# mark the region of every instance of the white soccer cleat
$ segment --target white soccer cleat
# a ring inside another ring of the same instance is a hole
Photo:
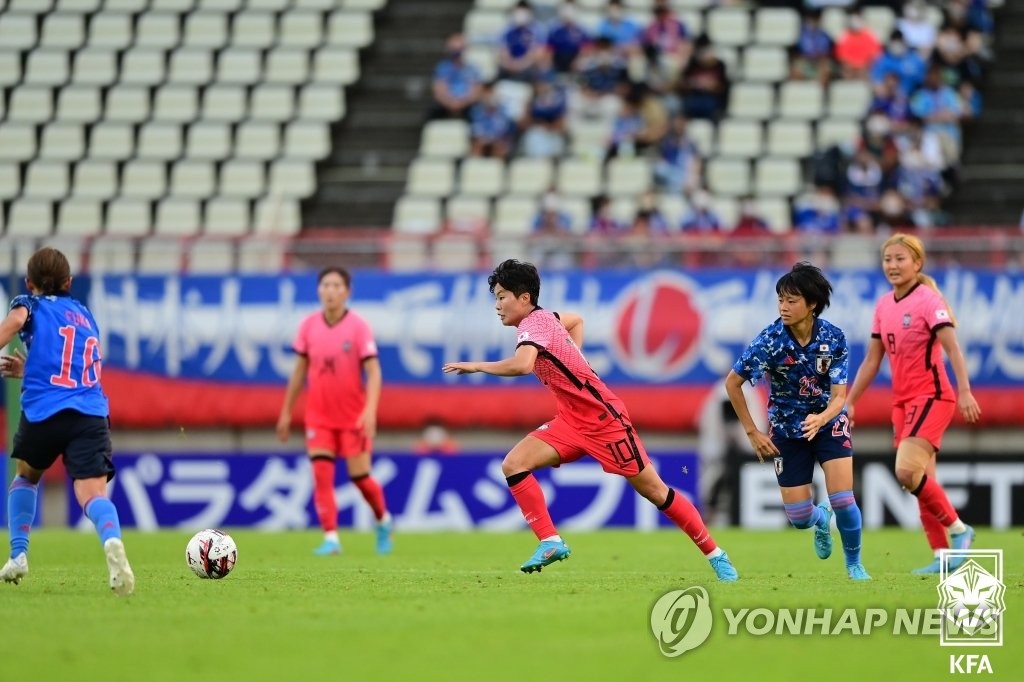
[[[133,593],[135,582],[134,574],[128,562],[123,542],[116,538],[111,538],[104,543],[104,549],[110,577],[109,582],[111,590],[119,596],[127,596]]]
[[[15,584],[19,584],[22,578],[27,574],[29,570],[26,553],[23,552],[13,558],[8,559],[0,571],[0,577],[6,582],[10,582]]]

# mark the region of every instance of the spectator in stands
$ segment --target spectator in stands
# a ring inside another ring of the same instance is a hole
[[[634,90],[624,99],[618,115],[614,121],[611,134],[606,151],[606,158],[623,157],[634,157],[637,152],[637,136],[643,125],[643,121],[639,108],[641,98]]]
[[[804,233],[835,234],[840,231],[840,207],[832,187],[824,185],[818,185],[810,196],[802,197],[797,200],[794,218],[794,228]]]
[[[613,206],[611,198],[604,194],[596,196],[592,201],[592,215],[589,227],[588,232],[592,234],[606,235],[606,236],[620,233],[625,228],[615,218],[613,214]]]
[[[880,165],[871,153],[865,149],[861,149],[856,153],[847,169],[844,202],[845,207],[855,207],[865,211],[875,211],[882,193],[884,176]]]
[[[943,81],[941,67],[934,64],[928,70],[923,86],[911,96],[910,107],[912,113],[925,121],[926,128],[939,134],[943,144],[947,161],[953,162],[959,159],[961,139],[960,122],[964,112],[962,102],[956,91]]]
[[[833,68],[832,56],[834,49],[834,42],[827,32],[821,27],[821,9],[811,9],[804,12],[797,44],[791,50],[791,78],[797,80],[818,80],[824,85],[831,79]]]
[[[412,447],[413,454],[421,456],[442,455],[454,455],[458,453],[460,448],[459,444],[451,435],[441,420],[433,417],[425,425],[421,434]]]
[[[657,145],[667,132],[669,127],[668,111],[662,99],[648,87],[646,83],[641,83],[629,85],[628,96],[635,96],[638,100],[638,111],[641,118],[641,126],[636,135],[637,150],[643,152]]]
[[[964,42],[965,50],[959,68],[959,77],[963,80],[969,81],[977,88],[981,88],[991,58],[991,54],[986,45],[982,34],[976,31],[968,31]]]
[[[575,253],[567,247],[566,238],[572,231],[572,218],[561,206],[561,200],[555,192],[549,191],[541,200],[540,209],[535,217],[533,225],[533,238],[530,242],[529,255],[531,259],[537,266],[554,269],[571,267],[576,265]]]
[[[581,75],[580,82],[579,115],[584,118],[612,120],[618,111],[620,104],[619,98],[616,94],[616,89],[619,83],[626,79],[626,62],[623,57],[615,52],[611,40],[606,37],[600,37],[595,42],[593,50],[581,57],[580,66]]]
[[[963,112],[962,120],[971,120],[975,119],[981,115],[982,107],[982,98],[980,93],[971,81],[967,80],[963,80],[957,88],[957,92],[961,99]]]
[[[738,237],[746,237],[763,236],[770,233],[770,228],[767,222],[761,215],[757,204],[752,196],[744,196],[740,202],[739,215],[735,226],[731,234]]]
[[[539,158],[557,157],[563,154],[565,147],[565,135],[567,107],[567,95],[564,87],[557,83],[553,74],[539,79],[534,85],[534,93],[520,126],[524,133],[522,145],[524,155]]]
[[[944,68],[944,79],[953,84],[960,81],[960,66],[967,54],[966,44],[962,32],[947,19],[940,28],[935,41],[935,49],[932,55],[932,61]]]
[[[967,4],[966,19],[967,26],[971,29],[990,36],[994,30],[994,21],[991,10],[989,6],[989,0],[952,0],[951,7],[955,7],[963,4]]]
[[[897,190],[904,201],[913,223],[916,227],[931,227],[942,222],[941,203],[943,184],[939,173],[931,168],[923,153],[918,149],[911,147],[900,155],[900,169]]]
[[[680,227],[683,232],[692,234],[701,233],[718,233],[721,229],[721,221],[718,215],[714,212],[711,202],[711,196],[704,190],[698,190],[692,194],[690,210],[684,215]]]
[[[863,126],[862,135],[856,148],[868,150],[878,162],[885,176],[889,177],[893,175],[898,165],[898,149],[892,131],[892,123],[886,115],[881,113],[872,113],[867,118]]]
[[[928,19],[926,11],[927,5],[923,0],[911,0],[903,6],[903,16],[897,20],[897,28],[902,32],[909,47],[917,51],[925,58],[929,57],[935,44],[937,35],[935,27]]]
[[[722,264],[741,267],[771,266],[777,262],[779,254],[772,250],[765,249],[761,243],[756,241],[751,244],[744,244],[743,239],[765,237],[771,233],[768,223],[762,216],[756,202],[752,196],[746,196],[741,199],[739,207],[739,215],[733,230],[729,233],[730,245],[723,255]]]
[[[909,49],[903,37],[902,33],[897,30],[893,32],[885,51],[874,63],[871,68],[870,77],[873,84],[877,85],[882,83],[887,75],[894,74],[899,78],[903,91],[909,95],[917,89],[923,81],[927,70],[927,62],[915,51]]]
[[[530,3],[525,0],[520,0],[511,11],[511,23],[500,38],[498,57],[500,78],[530,82],[536,77],[541,58],[546,48],[546,37],[543,27],[535,20]]]
[[[547,38],[547,47],[551,55],[554,68],[558,73],[567,73],[572,71],[579,56],[588,43],[589,37],[586,31],[576,21],[576,8],[571,2],[567,2],[560,7],[558,12],[559,20],[550,32]]]
[[[533,226],[533,234],[547,236],[563,236],[571,232],[572,223],[571,216],[561,209],[560,199],[556,193],[549,192],[541,199],[540,208],[534,219]]]
[[[909,98],[902,86],[898,75],[890,70],[883,78],[880,84],[875,87],[872,101],[869,107],[869,114],[877,113],[885,115],[892,124],[892,130],[899,132],[910,115]]]
[[[609,0],[605,16],[598,25],[597,34],[599,38],[605,38],[609,40],[613,48],[620,56],[627,57],[635,52],[639,45],[642,34],[642,28],[629,17],[625,13],[621,0]]]
[[[881,45],[871,28],[867,26],[858,8],[853,8],[848,13],[846,25],[846,29],[840,36],[836,43],[835,55],[840,67],[842,77],[846,79],[862,79],[867,77],[868,71],[873,63],[882,53]]]
[[[649,56],[658,61],[667,76],[670,84],[674,82],[689,61],[693,48],[692,40],[686,27],[673,11],[667,0],[656,0],[653,9],[654,18],[642,34],[642,46]]]
[[[904,131],[894,139],[901,159],[906,154],[913,152],[919,155],[932,170],[940,173],[946,169],[947,163],[942,142],[938,134],[932,130],[926,129],[924,122],[919,118],[911,116],[907,121]]]
[[[709,39],[703,35],[696,41],[694,57],[687,66],[681,77],[680,90],[683,100],[683,111],[688,118],[698,118],[718,121],[724,113],[727,105],[730,84],[725,65],[716,55]]]
[[[465,62],[463,57],[465,41],[461,34],[454,34],[447,39],[445,57],[435,68],[432,85],[434,100],[434,107],[430,114],[430,118],[466,118],[470,109],[479,99],[482,86],[480,74],[473,66]]]
[[[649,191],[645,191],[640,197],[638,201],[636,215],[644,214],[643,217],[652,232],[659,235],[667,235],[671,230],[668,222],[658,205],[656,193]]]
[[[471,156],[488,156],[504,160],[508,158],[513,147],[516,128],[515,123],[502,107],[497,97],[492,82],[482,86],[480,101],[470,109]]]
[[[702,172],[702,159],[696,145],[689,136],[687,130],[688,122],[685,116],[678,115],[673,118],[670,131],[663,137],[658,146],[659,157],[654,170],[656,183],[670,193],[688,194],[698,188]]]

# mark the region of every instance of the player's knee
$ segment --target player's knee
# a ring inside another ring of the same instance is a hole
[[[896,467],[895,472],[896,478],[902,487],[909,491],[915,491],[921,481],[923,474],[920,470],[901,467]]]
[[[530,471],[530,468],[526,464],[525,459],[517,455],[513,452],[509,452],[502,461],[502,473],[506,478],[518,473]]]

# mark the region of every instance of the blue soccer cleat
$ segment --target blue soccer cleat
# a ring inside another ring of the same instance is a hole
[[[848,576],[851,580],[862,581],[867,581],[872,579],[870,575],[866,571],[862,564],[857,563],[855,564],[847,565],[847,570]]]
[[[911,570],[911,573],[915,575],[928,575],[939,574],[941,570],[940,562],[937,557],[933,559],[931,563],[925,566]]]
[[[833,516],[833,511],[827,503],[822,503],[818,505],[825,517],[824,529],[820,526],[816,525],[814,529],[814,543],[815,551],[818,557],[823,560],[829,558],[833,549],[833,539],[831,535],[831,520]]]
[[[720,582],[731,582],[738,581],[739,577],[738,573],[727,554],[723,551],[720,555],[709,559],[709,562]]]
[[[384,518],[376,525],[376,550],[379,555],[387,555],[391,553],[393,546],[392,538],[393,530],[393,524],[391,514],[386,514]]]
[[[329,540],[325,539],[318,547],[313,550],[313,554],[319,556],[328,556],[341,554],[342,548],[339,541]]]
[[[967,525],[964,532],[950,535],[951,547],[954,550],[966,550],[971,547],[975,538],[975,532],[973,528]],[[960,567],[966,559],[966,556],[963,555],[950,558],[947,563],[947,570],[951,571]]]
[[[571,555],[571,551],[568,545],[563,541],[542,541],[532,556],[525,562],[521,566],[520,570],[525,573],[540,572],[542,568],[555,562],[564,560]]]

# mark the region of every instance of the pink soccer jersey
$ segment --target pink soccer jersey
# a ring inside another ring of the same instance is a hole
[[[305,417],[306,426],[337,429],[351,429],[365,406],[365,391],[362,368],[363,360],[377,355],[377,347],[368,323],[355,312],[348,309],[339,321],[332,325],[328,324],[321,311],[310,315],[301,322],[294,343],[294,351],[308,359],[306,412]]]
[[[624,403],[610,391],[593,370],[560,321],[553,312],[538,307],[523,319],[518,326],[517,346],[527,344],[535,346],[540,351],[534,366],[534,373],[555,397],[557,414],[566,422],[581,431],[591,432],[600,430],[620,415],[628,422],[628,417]]]
[[[893,400],[895,404],[901,404],[915,397],[928,396],[936,399],[951,400],[955,398],[943,361],[943,351],[935,333],[942,327],[952,325],[947,305],[940,295],[928,286],[917,284],[904,298],[896,299],[893,293],[887,293],[877,302],[872,328],[872,336],[881,340],[887,352],[892,371]]]

